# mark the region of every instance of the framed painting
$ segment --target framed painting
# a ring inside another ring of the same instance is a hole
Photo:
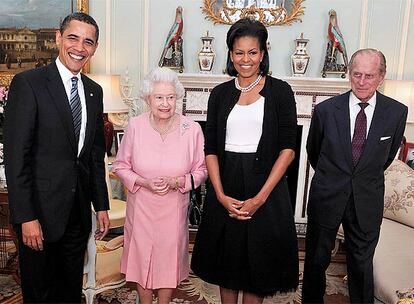
[[[121,143],[122,139],[122,138],[124,135],[124,130],[116,130],[114,131],[115,141],[115,153],[117,153]]]
[[[58,56],[58,50],[55,40],[55,34],[65,16],[73,12],[78,11],[88,13],[89,9],[89,0],[1,0],[2,4],[0,7],[0,86],[8,86],[16,73],[26,70],[45,65],[53,61]],[[88,70],[89,66],[85,68]]]
[[[239,20],[239,19],[249,17],[257,20],[261,22],[266,26],[279,25],[290,25],[295,22],[301,22],[300,18],[304,13],[304,8],[302,5],[303,0],[203,0],[202,12],[207,16],[205,18],[219,24],[232,24]]]

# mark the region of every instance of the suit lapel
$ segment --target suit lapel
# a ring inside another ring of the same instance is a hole
[[[387,107],[383,99],[381,94],[377,91],[377,97],[376,104],[368,135],[363,152],[359,161],[355,169],[357,171],[364,166],[365,162],[369,159],[372,152],[375,147],[378,143],[383,132],[385,125],[385,115],[387,111]]]
[[[350,124],[349,101],[349,92],[342,95],[340,99],[338,99],[335,103],[336,110],[334,114],[337,126],[339,136],[339,140],[343,148],[345,158],[350,168],[352,168],[352,151],[350,133]]]
[[[96,109],[97,103],[97,92],[94,92],[87,78],[83,74],[81,75],[84,88],[85,97],[87,114],[87,121],[85,133],[85,138],[83,147],[81,151],[80,156],[84,153],[85,149],[91,140],[91,138],[95,129],[96,119],[97,107]]]
[[[74,153],[77,154],[77,145],[75,142],[75,138],[73,122],[72,115],[67,95],[61,78],[55,63],[51,63],[47,68],[47,81],[47,88],[58,113],[64,126],[64,129]]]

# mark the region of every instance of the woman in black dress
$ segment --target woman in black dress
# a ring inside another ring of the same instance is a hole
[[[294,290],[298,285],[298,251],[294,217],[289,195],[285,173],[295,154],[296,132],[296,109],[294,97],[291,87],[285,82],[268,76],[269,58],[266,44],[268,35],[266,29],[260,22],[249,19],[241,19],[231,26],[227,34],[228,57],[227,62],[227,73],[237,78],[214,87],[209,99],[205,136],[206,162],[211,183],[208,185],[202,220],[198,231],[193,253],[191,266],[195,274],[206,281],[220,286],[221,299],[223,303],[236,303],[239,291],[243,291],[243,303],[262,303],[264,297],[273,295],[279,291]]]

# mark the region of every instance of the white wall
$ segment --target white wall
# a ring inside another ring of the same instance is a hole
[[[338,22],[345,39],[349,56],[357,49],[363,47],[372,47],[380,49],[385,53],[388,61],[388,78],[393,79],[398,78],[399,63],[403,68],[400,78],[414,81],[414,61],[408,56],[414,52],[414,18],[408,18],[414,15],[414,0],[329,0],[308,0],[303,2],[306,11],[301,23],[295,23],[290,26],[274,26],[268,28],[272,48],[270,52],[271,68],[274,76],[284,76],[291,75],[290,66],[290,57],[294,50],[294,40],[303,32],[306,38],[310,39],[307,52],[311,55],[308,77],[320,77],[327,40],[328,13],[331,8],[338,12]],[[208,30],[215,39],[213,43],[217,56],[213,72],[220,73],[225,65],[226,54],[225,38],[229,25],[215,25],[205,19],[201,11],[202,0],[184,0],[180,1],[162,0],[90,0],[90,12],[97,20],[101,28],[100,48],[93,61],[93,69],[98,72],[104,71],[109,62],[111,72],[121,72],[128,66],[136,79],[142,71],[143,65],[147,64],[149,69],[155,67],[159,59],[166,36],[174,20],[175,8],[179,5],[183,6],[184,26],[184,51],[185,73],[198,73],[197,54],[201,47],[200,37]],[[147,44],[142,45],[145,34],[149,34]],[[106,37],[110,39],[109,55]],[[148,25],[143,23],[147,13]],[[406,39],[403,39],[404,29],[406,27]],[[150,51],[144,55],[144,46]],[[407,8],[410,14],[406,16]]]
[[[328,13],[330,9],[335,9],[338,15],[338,22],[347,46],[348,58],[356,50],[363,47],[372,47],[382,50],[387,58],[388,68],[387,79],[401,79],[414,81],[414,61],[411,57],[414,52],[414,0],[308,0],[303,2],[306,11],[301,23],[295,23],[290,26],[274,26],[268,28],[271,45],[270,57],[271,67],[274,76],[291,76],[290,57],[294,50],[294,41],[303,31],[305,38],[309,38],[308,51],[311,59],[307,77],[320,77],[326,48],[327,39]],[[89,0],[91,15],[98,20],[101,30],[100,46],[92,62],[92,72],[122,74],[127,67],[137,89],[144,74],[157,65],[166,37],[175,17],[175,8],[179,5],[183,6],[184,29],[183,35],[184,43],[184,57],[185,73],[198,73],[197,53],[201,48],[201,38],[208,30],[214,38],[213,47],[217,55],[213,73],[222,73],[227,58],[225,40],[229,25],[215,25],[205,19],[201,11],[203,0]],[[409,125],[406,134],[410,142],[414,140],[414,125]]]
[[[414,80],[414,62],[413,58],[414,50],[414,1],[411,1],[410,15],[408,29],[408,33],[405,56],[404,67],[405,68],[403,78],[405,80]]]
[[[271,45],[270,58],[273,75],[278,76],[291,75],[290,64],[290,57],[294,51],[295,45],[294,40],[303,32],[306,38],[310,39],[308,49],[311,59],[308,76],[315,77],[320,77],[326,48],[327,37],[328,12],[331,8],[337,10],[339,17],[339,24],[346,41],[349,52],[357,50],[359,41],[359,22],[345,22],[357,15],[359,20],[361,0],[330,0],[330,6],[326,7],[326,0],[310,0],[303,3],[306,8],[301,23],[295,23],[290,26],[274,26],[268,28]],[[201,47],[200,37],[204,35],[207,29],[214,38],[213,47],[217,54],[216,62],[213,69],[213,73],[222,73],[226,61],[227,51],[225,41],[227,32],[230,26],[226,25],[216,25],[205,19],[201,11],[202,1],[187,0],[177,1],[152,0],[150,4],[150,35],[149,44],[152,51],[149,57],[149,67],[157,64],[166,35],[174,19],[176,5],[183,6],[184,26],[183,40],[184,38],[185,72],[192,73],[198,72],[197,54]]]

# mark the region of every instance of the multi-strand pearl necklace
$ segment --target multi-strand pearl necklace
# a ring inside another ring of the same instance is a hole
[[[241,87],[240,85],[237,76],[235,79],[235,84],[236,88],[242,92],[243,93],[251,91],[255,86],[257,86],[262,78],[262,75],[258,75],[258,76],[255,81],[254,81],[249,85],[246,87]]]

